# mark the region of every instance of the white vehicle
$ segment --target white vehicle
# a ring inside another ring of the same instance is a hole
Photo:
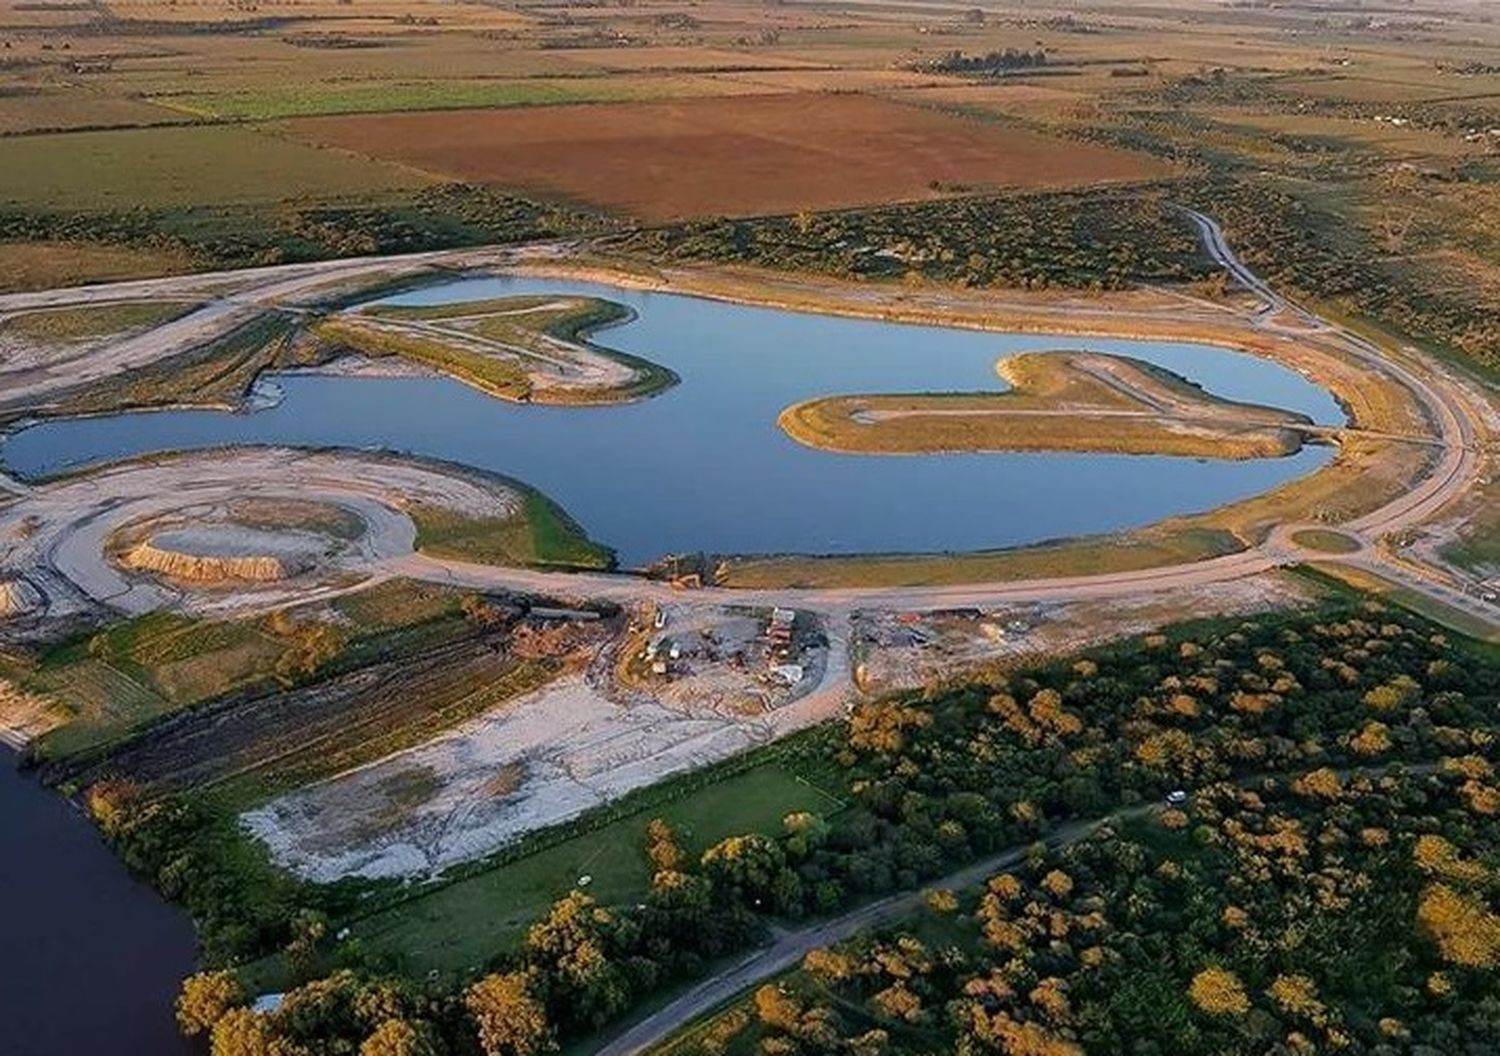
[[[1170,806],[1177,807],[1185,804],[1188,799],[1188,795],[1186,791],[1178,789],[1168,793],[1166,797],[1166,803]]]
[[[653,626],[659,630],[665,628],[668,619],[666,610],[663,608],[658,608],[655,613],[653,621]]]

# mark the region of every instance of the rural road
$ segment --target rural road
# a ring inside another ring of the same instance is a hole
[[[703,981],[662,1008],[627,1028],[596,1051],[596,1056],[631,1056],[648,1050],[682,1027],[760,982],[796,966],[811,950],[833,946],[863,931],[886,925],[912,913],[921,905],[922,889],[888,896],[833,919],[796,930],[777,933],[770,945],[760,948],[736,964]],[[978,886],[995,873],[1022,862],[1039,841],[1054,849],[1071,844],[1091,835],[1106,824],[1132,814],[1141,814],[1148,808],[1132,808],[1098,820],[1061,825],[1044,839],[1013,847],[949,874],[928,886],[962,890]]]
[[[1218,223],[1201,213],[1184,210],[1200,232],[1206,252],[1238,282],[1267,304],[1256,318],[1257,327],[1286,330],[1273,317],[1294,314],[1301,323],[1296,332],[1317,335],[1373,371],[1381,372],[1414,394],[1432,425],[1433,435],[1419,440],[1440,450],[1436,462],[1412,489],[1339,529],[1359,540],[1361,565],[1491,625],[1500,627],[1500,608],[1466,593],[1454,591],[1441,574],[1423,575],[1413,563],[1390,560],[1378,545],[1382,538],[1415,527],[1464,494],[1480,476],[1482,466],[1478,438],[1482,432],[1480,412],[1469,403],[1462,388],[1447,379],[1438,386],[1362,337],[1331,324],[1278,294],[1235,255]],[[1197,562],[1122,573],[941,587],[784,589],[770,591],[715,589],[694,592],[697,597],[752,604],[787,604],[842,616],[859,607],[922,611],[1022,602],[1079,600],[1194,587],[1246,577],[1301,561],[1330,557],[1295,545],[1291,537],[1294,526],[1286,525],[1258,548]],[[624,602],[672,597],[669,586],[616,576],[543,573],[464,564],[411,554],[390,562],[389,572],[475,587],[587,593]]]

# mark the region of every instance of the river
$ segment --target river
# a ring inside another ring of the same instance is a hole
[[[1129,528],[1257,494],[1327,464],[1333,449],[1313,446],[1287,458],[1237,462],[1149,456],[1026,453],[869,456],[811,450],[787,438],[775,423],[778,413],[793,402],[828,393],[1002,390],[994,365],[1003,356],[1029,350],[1071,348],[1134,356],[1175,371],[1222,397],[1298,410],[1323,424],[1345,420],[1329,393],[1283,365],[1210,345],[983,332],[816,315],[575,282],[491,277],[453,281],[389,299],[393,303],[436,303],[506,295],[580,293],[622,303],[637,313],[634,321],[599,334],[598,341],[669,366],[682,384],[652,399],[630,404],[582,408],[509,404],[447,379],[281,375],[273,378],[285,397],[270,409],[241,413],[180,410],[44,422],[6,437],[0,452],[12,470],[33,476],[149,452],[245,443],[378,447],[435,456],[502,473],[536,487],[561,504],[597,540],[615,548],[627,567],[673,552],[760,553],[936,552],[987,549]]]
[[[178,982],[194,968],[195,936],[189,919],[128,873],[87,820],[70,802],[16,771],[14,752],[0,747],[0,903],[4,910],[4,958],[0,962],[0,1054],[7,1056],[176,1056],[194,1051],[175,1029],[172,1008]]]

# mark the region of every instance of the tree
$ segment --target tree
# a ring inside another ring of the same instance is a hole
[[[1418,909],[1418,920],[1424,931],[1434,939],[1443,958],[1451,963],[1470,968],[1493,968],[1500,964],[1500,919],[1477,898],[1463,894],[1444,884],[1432,884],[1424,890]]]
[[[532,925],[527,935],[526,950],[531,964],[544,974],[548,987],[548,1005],[559,1026],[566,1020],[577,1020],[597,1027],[619,1011],[628,1001],[628,988],[619,968],[610,958],[610,930],[616,923],[609,912],[597,906],[593,899],[576,890],[554,904],[546,918]]]
[[[220,1017],[212,1029],[211,1042],[211,1056],[272,1056],[275,1052],[275,1042],[266,1017],[245,1008],[233,1008]]]
[[[420,1021],[415,1022],[399,1018],[391,1018],[383,1021],[362,1044],[359,1051],[360,1056],[439,1056],[441,1050],[430,1026]]]
[[[1207,1013],[1218,1016],[1239,1016],[1245,1014],[1250,1008],[1249,998],[1242,983],[1232,971],[1219,967],[1211,967],[1201,971],[1193,978],[1188,991],[1189,997],[1198,1008]]]
[[[713,883],[716,890],[724,892],[744,904],[764,909],[769,907],[776,882],[785,865],[785,853],[778,843],[760,833],[726,838],[703,853],[702,862],[705,873]]]
[[[646,830],[646,854],[654,872],[670,872],[679,870],[685,857],[678,841],[675,833],[666,821],[660,818],[654,818],[648,824]]]
[[[244,1000],[244,993],[237,976],[231,970],[196,973],[183,981],[176,1004],[176,1019],[184,1035],[193,1036],[210,1031],[224,1014]]]
[[[490,974],[469,988],[465,995],[465,1006],[477,1028],[481,1047],[487,1056],[529,1056],[555,1048],[551,1028],[542,1004],[531,995],[531,974],[522,972]]]
[[[887,700],[864,703],[855,707],[850,719],[848,740],[852,747],[884,754],[900,753],[906,742],[906,731],[920,729],[930,725],[931,717],[926,712]]]

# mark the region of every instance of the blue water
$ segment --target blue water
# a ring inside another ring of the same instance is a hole
[[[18,431],[0,444],[0,453],[14,471],[30,476],[157,451],[250,443],[376,447],[449,459],[516,477],[552,497],[629,567],[671,552],[760,553],[924,552],[984,549],[1128,528],[1253,495],[1326,464],[1332,449],[1310,447],[1289,458],[1239,462],[1207,462],[1173,457],[1063,454],[850,455],[808,449],[783,435],[776,416],[792,402],[832,393],[1002,390],[994,365],[1003,356],[1029,350],[1069,348],[1130,355],[1170,369],[1220,396],[1300,411],[1321,424],[1345,421],[1332,396],[1292,370],[1249,355],[1198,344],[990,333],[820,316],[574,282],[486,277],[457,281],[390,298],[388,303],[423,304],[509,295],[574,293],[603,297],[635,309],[636,320],[601,333],[598,341],[675,369],[682,383],[656,398],[627,405],[575,408],[508,404],[446,379],[363,379],[301,375],[278,376],[286,398],[276,407],[253,413],[166,411],[47,422]]]

